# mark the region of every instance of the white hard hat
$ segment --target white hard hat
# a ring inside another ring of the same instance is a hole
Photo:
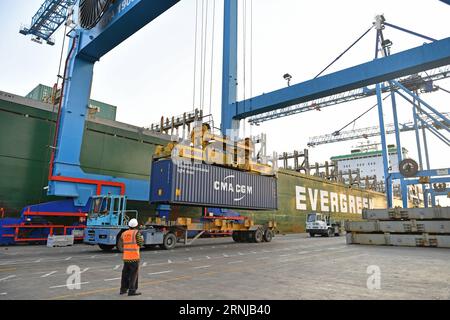
[[[134,228],[138,226],[138,222],[137,219],[134,218],[130,220],[128,225],[130,226],[128,227]]]

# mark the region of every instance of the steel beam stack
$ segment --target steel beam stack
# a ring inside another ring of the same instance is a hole
[[[345,227],[347,234],[347,244],[385,245],[398,246],[409,246],[450,248],[450,207],[435,207],[431,208],[415,208],[405,209],[401,208],[387,209],[367,209],[363,211],[363,218],[367,221],[347,221]]]

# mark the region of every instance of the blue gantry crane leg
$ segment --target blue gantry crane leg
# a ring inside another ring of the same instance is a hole
[[[44,40],[47,44],[54,45],[54,42],[51,37],[56,31],[67,19],[69,8],[75,4],[78,0],[46,0],[41,6],[35,15],[34,15],[30,26],[21,28],[20,33],[26,35],[34,35],[37,42]]]

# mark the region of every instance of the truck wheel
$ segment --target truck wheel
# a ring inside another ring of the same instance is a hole
[[[99,244],[100,249],[104,251],[109,252],[113,250],[114,246],[115,245],[111,245]]]
[[[311,232],[309,233],[310,237],[315,237],[315,233]]]
[[[163,249],[168,250],[169,250],[173,249],[176,245],[177,241],[177,237],[172,233],[167,233],[164,237],[164,241],[162,245]]]
[[[334,234],[334,232],[330,229],[328,229],[327,232],[326,236],[328,237],[332,237]]]
[[[264,241],[267,242],[271,242],[272,238],[273,238],[273,234],[271,230],[270,229],[266,229],[264,233]]]
[[[254,231],[253,240],[255,243],[259,243],[263,241],[263,237],[264,235],[262,230],[260,229],[258,229]]]
[[[241,242],[240,240],[241,238],[239,233],[237,232],[233,232],[232,235],[232,239],[236,242]]]
[[[117,244],[116,242],[116,247],[119,252],[123,253],[123,240],[121,235],[122,234],[118,235]]]

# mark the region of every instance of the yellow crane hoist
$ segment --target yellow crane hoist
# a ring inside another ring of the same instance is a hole
[[[155,160],[170,158],[181,158],[196,161],[200,161],[204,163],[228,167],[244,171],[253,172],[257,174],[271,176],[275,176],[275,171],[273,167],[267,164],[258,163],[251,158],[255,150],[255,146],[253,142],[250,138],[234,141],[225,136],[213,134],[210,127],[207,123],[193,128],[190,135],[190,140],[181,142],[171,142],[164,146],[157,147],[154,157]]]

